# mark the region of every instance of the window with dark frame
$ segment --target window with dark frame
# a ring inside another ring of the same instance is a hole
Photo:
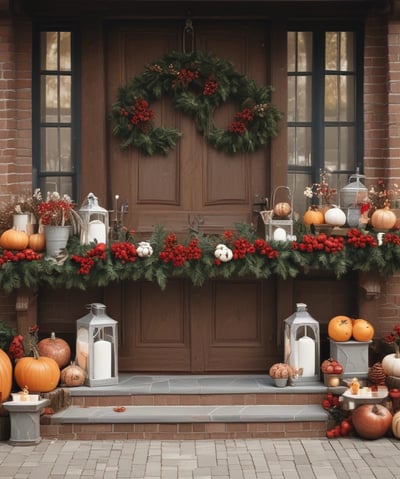
[[[77,84],[79,77],[78,68],[74,53],[74,34],[72,30],[66,29],[53,30],[45,29],[38,29],[35,33],[34,45],[38,45],[38,50],[33,53],[33,151],[34,187],[39,187],[43,194],[57,190],[61,195],[67,194],[76,201],[78,197],[78,186],[77,182],[79,149],[79,127],[78,102],[79,98]]]
[[[361,173],[363,164],[362,120],[362,48],[360,31],[345,29],[311,28],[306,30],[288,32],[287,68],[288,74],[288,107],[287,111],[288,129],[288,154],[289,186],[293,189],[294,203],[301,214],[307,208],[307,199],[304,195],[305,187],[320,181],[322,172],[326,172],[329,186],[339,191],[348,181],[349,176],[355,173],[358,168]],[[337,195],[334,202],[338,204],[340,195]]]

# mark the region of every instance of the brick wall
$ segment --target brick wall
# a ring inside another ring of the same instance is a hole
[[[31,27],[28,21],[12,19],[2,12],[0,19],[0,202],[8,200],[10,195],[23,193],[31,190],[32,178],[31,108]]]
[[[365,173],[367,177],[367,185],[375,184],[379,178],[384,178],[387,185],[400,184],[400,21],[392,20],[388,22],[384,17],[372,16],[367,23],[365,41],[364,120],[364,151]],[[374,324],[377,330],[375,337],[379,338],[391,331],[393,325],[400,322],[400,274],[393,277],[383,280],[381,284],[382,290],[378,303],[377,312],[377,318],[369,318]]]

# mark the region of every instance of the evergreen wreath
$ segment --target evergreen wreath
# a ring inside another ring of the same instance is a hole
[[[190,53],[171,52],[147,66],[142,74],[133,78],[127,85],[119,88],[116,102],[112,105],[113,134],[122,140],[122,148],[137,148],[143,155],[166,154],[175,146],[181,134],[177,129],[156,127],[154,123],[155,116],[150,107],[151,103],[166,95],[170,97],[175,108],[191,116],[194,120],[198,130],[215,149],[231,154],[253,152],[267,143],[268,139],[277,135],[281,114],[271,102],[272,86],[259,86],[246,76],[237,72],[230,61],[218,58],[208,53],[194,51]],[[216,109],[230,99],[241,105],[227,129],[218,128],[213,121],[213,114]]]

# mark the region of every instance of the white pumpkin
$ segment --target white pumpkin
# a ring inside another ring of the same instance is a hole
[[[339,208],[335,206],[333,207],[328,209],[325,213],[325,222],[333,226],[343,226],[346,222],[346,216],[344,212]]]
[[[392,422],[392,431],[395,438],[400,439],[400,410],[393,415]]]
[[[137,251],[137,255],[140,257],[148,257],[152,255],[153,253],[153,249],[149,242],[141,242],[138,244]]]
[[[400,357],[397,353],[393,353],[385,356],[382,360],[382,367],[386,375],[391,376],[400,377]]]
[[[227,262],[231,261],[233,257],[233,253],[232,250],[225,245],[223,244],[218,244],[215,250],[214,255],[216,258],[223,262]]]

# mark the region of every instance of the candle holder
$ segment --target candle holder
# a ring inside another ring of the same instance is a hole
[[[296,312],[288,318],[284,320],[284,362],[297,369],[302,369],[302,375],[298,379],[299,382],[319,382],[320,355],[319,324],[307,311],[307,306],[303,303],[298,303]]]
[[[89,386],[104,386],[113,385],[118,383],[118,353],[117,322],[108,316],[105,312],[106,306],[97,302],[89,305],[90,311],[87,315],[77,320],[76,359],[76,363],[86,371],[87,377],[85,384]]]

